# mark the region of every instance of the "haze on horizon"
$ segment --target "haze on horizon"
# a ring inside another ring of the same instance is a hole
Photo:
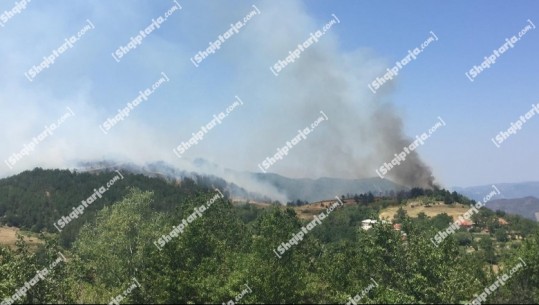
[[[70,109],[74,114],[11,169],[2,162],[0,176],[4,177],[38,166],[50,168],[70,168],[80,161],[112,160],[139,163],[164,161],[181,169],[194,170],[191,160],[203,158],[222,167],[240,171],[259,172],[259,164],[324,113],[329,118],[268,170],[289,177],[327,177],[354,178],[375,177],[377,169],[442,118],[448,124],[437,131],[406,160],[389,172],[388,178],[402,184],[425,186],[434,181],[446,187],[539,180],[535,136],[539,130],[539,118],[531,119],[498,149],[490,140],[539,102],[539,94],[532,89],[537,82],[539,31],[532,30],[471,83],[464,74],[532,20],[539,25],[539,10],[529,10],[538,4],[527,0],[516,4],[481,1],[470,4],[460,0],[446,5],[441,9],[426,1],[419,1],[415,12],[400,13],[406,4],[396,2],[391,6],[363,1],[330,3],[319,1],[240,1],[234,6],[210,2],[185,2],[177,0],[183,6],[118,62],[110,55],[177,2],[125,1],[64,4],[60,1],[32,2],[0,28],[3,73],[0,77],[0,123],[3,133],[0,154],[5,161]],[[431,36],[431,31],[439,38],[374,94],[367,85]],[[254,5],[261,11],[196,68],[190,59],[252,10]],[[95,27],[31,81],[23,74],[90,22]],[[234,102],[237,95],[244,103],[179,158],[172,151]],[[170,79],[104,135],[99,126],[164,75]],[[276,76],[268,69],[335,17],[339,22]],[[495,7],[479,15],[465,8],[482,4]],[[6,11],[14,5],[10,3],[0,9]]]

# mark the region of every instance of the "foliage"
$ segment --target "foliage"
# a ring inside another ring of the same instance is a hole
[[[461,230],[449,236],[436,247],[431,241],[438,231],[446,228],[453,219],[444,213],[430,219],[423,213],[411,219],[402,208],[395,217],[402,226],[399,232],[390,224],[378,223],[369,231],[360,230],[361,220],[377,217],[382,206],[391,200],[378,198],[374,202],[338,208],[278,258],[275,251],[281,243],[287,242],[310,221],[299,219],[293,208],[274,205],[265,209],[259,209],[249,205],[234,207],[226,198],[217,200],[160,249],[155,245],[159,238],[190,217],[195,209],[215,196],[215,192],[187,182],[160,195],[168,186],[151,191],[146,188],[126,188],[121,198],[96,210],[94,216],[86,220],[70,249],[61,246],[62,236],[40,237],[46,242],[33,253],[20,238],[15,249],[0,247],[0,300],[10,295],[62,253],[67,257],[67,262],[59,264],[46,278],[35,285],[20,303],[106,303],[129,287],[135,279],[141,284],[121,302],[138,304],[149,303],[221,303],[233,300],[248,285],[252,290],[236,303],[343,303],[370,287],[360,303],[460,303],[472,301],[477,294],[496,280],[491,264],[499,264],[502,273],[524,261],[526,266],[513,275],[506,284],[489,297],[488,302],[535,303],[539,302],[539,230],[531,223],[521,247],[504,249],[502,237],[529,223],[508,215],[503,216],[511,223],[505,227],[493,221],[501,215],[483,210],[474,218],[478,225],[495,229],[491,234],[484,234],[477,244],[473,241],[475,234]],[[414,190],[414,195],[441,196],[433,190]],[[477,247],[477,251],[468,251],[472,245]],[[69,173],[55,173],[61,177]]]

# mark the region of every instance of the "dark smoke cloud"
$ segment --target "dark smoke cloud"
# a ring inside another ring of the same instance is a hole
[[[140,75],[154,75],[163,70],[171,74],[171,87],[163,87],[162,96],[137,109],[137,113],[117,126],[111,134],[104,136],[98,128],[104,119],[116,111],[114,107],[106,108],[99,100],[115,101],[118,106],[135,90],[130,81],[114,82],[107,92],[107,98],[98,99],[86,76],[65,81],[65,77],[50,79],[51,87],[62,93],[60,98],[56,92],[42,90],[26,82],[14,84],[7,76],[0,95],[0,105],[11,110],[0,114],[1,126],[5,131],[1,151],[4,158],[17,151],[46,124],[56,120],[68,105],[77,113],[77,117],[40,146],[36,152],[22,160],[14,170],[3,169],[0,174],[4,176],[37,166],[60,168],[71,167],[78,160],[106,160],[110,158],[140,164],[161,160],[185,170],[198,170],[188,161],[200,157],[226,168],[252,172],[259,171],[257,164],[272,154],[301,129],[309,125],[324,111],[330,118],[269,170],[286,176],[316,178],[321,177],[362,178],[376,176],[375,170],[412,141],[403,133],[403,122],[391,107],[391,93],[395,81],[386,84],[374,95],[366,85],[384,72],[389,63],[369,49],[343,50],[339,42],[347,21],[342,20],[275,78],[268,68],[333,18],[330,11],[325,18],[314,19],[301,1],[263,1],[257,4],[262,13],[230,40],[199,69],[192,67],[188,59],[193,51],[164,32],[161,40],[148,40],[143,47],[146,55],[128,65]],[[251,9],[252,2],[244,1],[241,5],[232,7],[228,3],[214,2],[193,3],[188,14],[185,10],[177,21],[190,25],[202,15],[212,28],[177,27],[192,40],[200,36],[212,38],[226,29],[231,20],[236,20]],[[172,152],[172,148],[183,141],[215,112],[222,111],[237,93],[246,103],[180,160]],[[433,186],[432,172],[414,152],[399,166],[391,170],[388,177],[405,186]],[[226,171],[209,169],[208,173],[217,175],[252,190],[286,201],[275,189],[245,177],[227,177]],[[101,14],[109,10],[109,5],[96,3],[95,20],[101,20],[103,29],[111,27],[106,22],[117,22]],[[20,75],[27,65],[27,59],[21,55],[9,70],[9,75]],[[94,74],[87,77],[98,84],[107,70],[100,66],[109,64],[96,61]],[[84,60],[71,62],[69,71],[91,71]],[[89,54],[103,54],[101,43],[78,48]],[[22,51],[11,45],[2,45],[0,54],[14,56]],[[126,35],[101,36],[117,45]],[[142,5],[128,5],[137,14],[145,14],[146,8]],[[58,10],[43,13],[57,18]],[[178,119],[170,120],[170,113],[178,113]],[[361,45],[361,35],[357,36],[357,45]],[[194,99],[196,103],[184,104]],[[170,27],[178,26],[171,21]]]
[[[250,142],[255,144],[250,146],[248,161],[255,165],[271,154],[299,129],[305,127],[318,117],[320,109],[328,115],[329,121],[322,124],[303,142],[293,148],[290,154],[273,166],[270,170],[292,177],[315,177],[363,178],[376,176],[375,169],[394,158],[394,154],[401,152],[404,146],[408,146],[413,141],[403,133],[403,121],[391,106],[391,95],[395,82],[386,83],[375,95],[368,89],[367,84],[384,72],[389,63],[376,56],[372,50],[360,49],[353,51],[344,51],[340,49],[338,36],[339,28],[347,26],[344,21],[334,26],[314,47],[306,50],[296,62],[290,64],[276,77],[265,78],[253,76],[243,79],[244,89],[257,88],[257,93],[253,100],[262,111],[252,116],[257,127],[245,131]],[[300,2],[291,1],[277,5],[267,2],[256,30],[245,39],[254,47],[239,65],[246,69],[255,62],[262,62],[269,65],[260,65],[262,69],[266,69],[277,60],[285,56],[300,43],[309,37],[309,33],[320,28],[333,17],[328,13],[327,20],[312,20],[306,13]],[[417,153],[413,151],[403,163],[389,172],[389,178],[405,186],[433,187],[434,179],[431,170],[421,159]]]

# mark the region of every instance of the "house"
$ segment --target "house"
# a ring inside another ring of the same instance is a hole
[[[379,221],[371,219],[365,219],[367,220],[363,220],[362,223],[361,228],[364,230],[368,230],[372,228],[374,224],[375,224]]]
[[[407,234],[406,233],[401,231],[401,235],[402,235],[401,239],[404,241],[407,240]]]
[[[457,220],[457,222],[460,226],[461,227],[468,229],[472,228],[474,224],[472,221],[468,220],[460,220],[462,221]]]
[[[393,229],[397,231],[401,231],[402,225],[403,224],[396,223],[394,224],[393,225]]]
[[[502,218],[498,218],[498,223],[501,225],[507,225],[509,224],[506,220]]]

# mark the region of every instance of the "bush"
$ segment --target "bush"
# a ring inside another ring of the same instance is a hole
[[[457,243],[461,246],[470,246],[472,243],[473,238],[471,234],[466,232],[458,232],[454,234],[457,241]]]

